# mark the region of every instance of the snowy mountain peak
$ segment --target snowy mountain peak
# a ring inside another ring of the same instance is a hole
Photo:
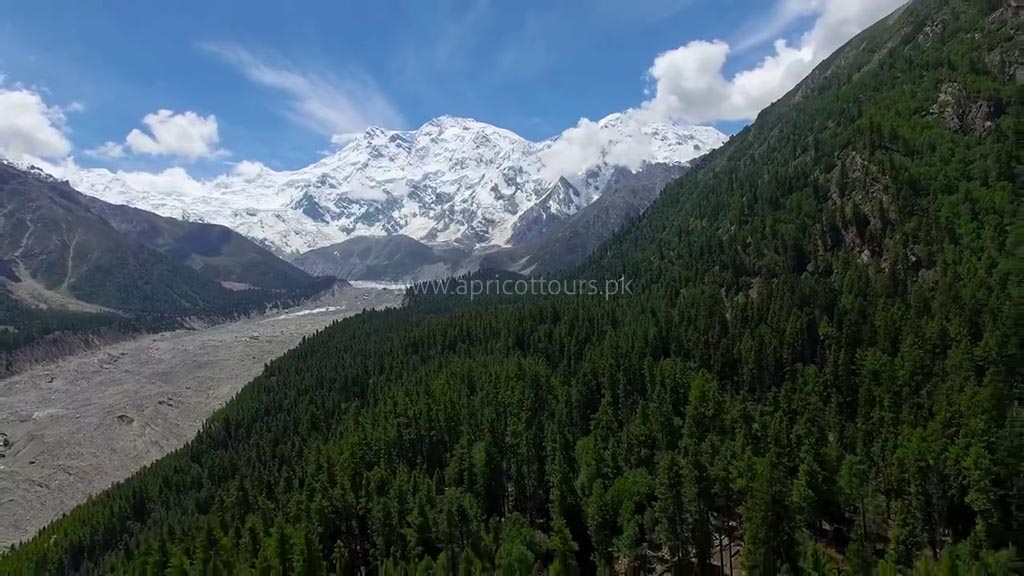
[[[621,124],[624,114],[625,113],[618,112],[612,113],[599,120],[597,123],[599,127],[607,127],[615,125]]]
[[[712,128],[639,123],[634,114],[612,114],[596,123],[596,155],[572,158],[574,143],[567,135],[540,142],[528,141],[514,132],[469,118],[446,116],[431,119],[415,130],[397,131],[373,126],[312,165],[292,171],[274,171],[259,163],[243,162],[232,173],[207,182],[170,189],[157,189],[142,177],[103,170],[81,170],[71,182],[82,191],[108,201],[127,204],[169,216],[224,224],[285,254],[303,252],[357,236],[404,234],[423,242],[468,245],[509,245],[524,237],[524,221],[539,222],[570,215],[595,199],[617,166],[636,168],[648,162],[682,164],[724,143],[727,137]],[[566,151],[574,161],[562,166]]]
[[[427,128],[452,129],[470,129],[475,127],[484,128],[496,128],[471,118],[451,116],[452,115],[443,115],[431,119],[422,125],[420,130]]]

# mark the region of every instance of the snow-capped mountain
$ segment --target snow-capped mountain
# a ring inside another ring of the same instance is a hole
[[[530,228],[548,217],[563,218],[593,202],[616,167],[630,162],[635,169],[648,162],[683,164],[723,144],[728,137],[712,128],[684,126],[669,123],[640,124],[629,114],[614,114],[595,124],[596,144],[590,147],[582,165],[576,157],[574,173],[557,173],[564,142],[559,138],[532,143],[510,131],[470,119],[443,116],[430,121],[414,131],[396,131],[372,127],[338,151],[309,166],[293,171],[276,171],[251,163],[229,175],[199,183],[184,177],[180,187],[156,189],[144,180],[101,169],[81,170],[70,176],[71,184],[86,194],[185,220],[223,224],[282,253],[295,254],[342,241],[355,236],[376,236],[400,233],[426,243],[474,246],[514,244],[530,236]]]

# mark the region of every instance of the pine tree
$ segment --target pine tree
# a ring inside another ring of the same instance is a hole
[[[554,558],[549,571],[550,576],[571,576],[576,574],[578,569],[574,558],[578,548],[562,517],[556,517],[553,523],[551,533],[548,538],[548,549]]]
[[[688,498],[685,487],[692,482],[685,475],[684,465],[677,454],[669,452],[662,455],[658,468],[655,493],[656,498],[654,508],[656,521],[655,534],[667,561],[673,568],[673,573],[680,573],[683,564],[687,563],[692,555],[692,547],[688,527],[692,523],[686,505]]]

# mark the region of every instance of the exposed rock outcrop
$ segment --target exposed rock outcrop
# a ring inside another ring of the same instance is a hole
[[[936,104],[930,110],[931,116],[937,119],[949,130],[956,133],[968,133],[983,137],[992,134],[995,129],[995,122],[1001,114],[996,104],[985,100],[972,98],[961,84],[953,82],[947,82],[941,87]]]

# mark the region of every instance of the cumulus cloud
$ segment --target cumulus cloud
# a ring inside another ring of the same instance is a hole
[[[756,66],[726,78],[723,69],[732,48],[723,41],[695,41],[660,55],[656,58],[648,73],[654,84],[654,96],[641,107],[656,118],[683,120],[696,123],[723,120],[748,120],[790,90],[827,56],[858,33],[903,4],[907,0],[783,0],[781,21],[785,22],[804,14],[818,14],[813,27],[803,35],[795,45],[781,39],[775,41],[773,54],[768,55]]]
[[[202,46],[205,50],[237,68],[251,81],[284,94],[287,99],[286,115],[296,123],[327,136],[335,143],[344,142],[349,134],[362,131],[371,126],[398,128],[404,125],[403,118],[373,80],[366,73],[351,71],[343,78],[300,71],[290,64],[281,60],[272,63],[259,58],[247,50],[234,44],[215,43]]]
[[[600,130],[601,123],[582,118],[576,126],[564,131],[542,156],[547,177],[575,174],[586,167],[604,161],[635,168],[644,157],[649,143],[642,133],[642,126],[649,123],[682,121],[696,124],[720,121],[748,120],[790,90],[818,64],[839,47],[865,28],[902,5],[907,0],[780,0],[765,28],[775,36],[802,16],[817,15],[813,25],[793,46],[784,39],[775,40],[772,52],[755,66],[726,78],[723,71],[732,50],[731,45],[719,40],[697,40],[657,56],[647,74],[653,82],[650,99],[615,120],[620,125],[616,131]],[[745,41],[742,47],[747,48],[768,38],[762,35]],[[628,138],[617,139],[624,132]]]
[[[0,87],[0,157],[37,164],[64,159],[70,155],[73,147],[68,135],[67,114],[85,111],[85,105],[75,100],[65,106],[48,105],[39,90],[17,84],[10,88]],[[83,152],[90,157],[101,159],[115,159],[124,157],[127,151],[152,155],[168,155],[189,159],[210,158],[222,155],[225,151],[218,149],[219,135],[216,116],[203,117],[191,111],[177,114],[170,110],[160,110],[142,118],[150,133],[133,128],[123,143],[109,141]]]
[[[101,159],[117,159],[125,156],[124,146],[112,141],[107,141],[101,145],[90,149],[85,149],[85,154],[91,157]]]
[[[22,161],[28,157],[57,159],[67,156],[72,149],[72,145],[66,134],[65,112],[60,106],[48,106],[37,92],[25,88],[5,89],[0,87],[0,156],[10,159]]]
[[[46,159],[25,155],[20,160],[22,163],[37,167],[46,173],[58,179],[69,180],[79,173],[80,168],[76,163],[73,157],[68,156],[56,159]]]
[[[648,156],[651,138],[642,132],[642,124],[633,121],[637,112],[632,110],[619,115],[613,115],[597,123],[583,117],[576,126],[565,131],[540,155],[544,164],[542,174],[546,179],[555,179],[561,176],[576,174],[602,161],[636,170]],[[610,130],[605,127],[609,123],[617,124],[614,130]]]
[[[267,169],[265,165],[260,162],[256,161],[243,160],[234,164],[232,171],[231,173],[244,179],[250,179],[254,178]]]
[[[203,117],[192,111],[186,111],[178,115],[169,109],[161,109],[144,117],[142,122],[148,127],[150,134],[134,128],[125,138],[125,146],[133,152],[141,154],[177,156],[191,160],[215,157],[225,153],[217,148],[219,141],[218,121],[214,115]]]
[[[159,172],[131,171],[118,171],[117,175],[134,188],[153,193],[174,194],[183,193],[199,195],[208,191],[208,183],[192,178],[183,167],[171,167]]]
[[[84,110],[84,106],[74,102],[64,107],[48,105],[38,91],[18,85],[12,88],[0,88],[0,157],[35,166],[59,179],[70,180],[73,185],[82,183],[99,173],[108,172],[102,169],[82,169],[71,155],[73,148],[66,123],[66,113]],[[212,116],[203,118],[190,111],[179,115],[165,109],[146,116],[143,122],[150,128],[150,135],[134,129],[123,144],[110,141],[84,152],[89,156],[106,159],[123,157],[128,150],[150,154],[165,154],[188,158],[219,155],[216,119]],[[211,182],[193,178],[184,167],[174,166],[157,172],[137,171],[117,171],[115,175],[133,188],[153,194],[203,194],[210,190]],[[264,166],[257,162],[243,161],[235,164],[233,174],[244,176],[254,176]]]

